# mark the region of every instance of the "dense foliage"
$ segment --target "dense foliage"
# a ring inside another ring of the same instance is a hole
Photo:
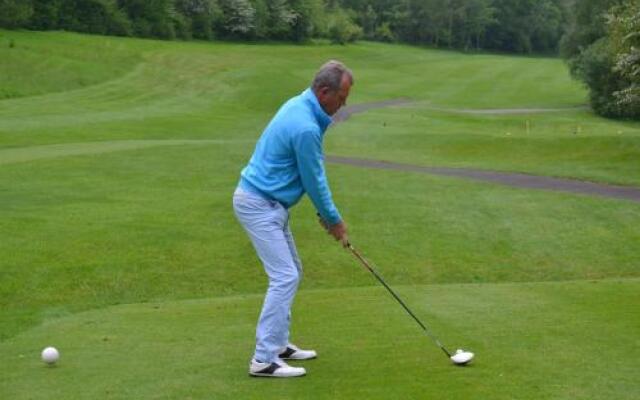
[[[355,11],[355,20],[363,29],[364,38],[378,40],[387,40],[395,38],[408,42],[467,49],[480,48],[522,53],[555,51],[559,40],[563,32],[563,27],[567,12],[563,1],[557,0],[354,0],[344,0],[340,3],[348,9]]]
[[[561,46],[562,53],[567,59],[573,76],[583,81],[589,87],[591,105],[598,114],[611,117],[640,118],[640,0],[580,0],[575,3],[575,12]]]
[[[0,26],[8,28],[25,28],[37,30],[60,29],[100,34],[170,39],[211,39],[215,37],[233,39],[275,39],[303,41],[313,37],[325,37],[330,34],[329,25],[333,19],[334,40],[344,42],[339,36],[348,31],[347,39],[353,40],[359,37],[357,27],[341,9],[326,11],[322,0],[0,0]]]
[[[614,72],[622,78],[621,90],[613,92],[618,105],[624,109],[625,113],[640,118],[640,2],[636,1],[620,7],[613,9],[609,16],[609,41],[615,56]]]
[[[362,37],[371,40],[396,41],[459,49],[487,49],[522,53],[555,51],[567,19],[566,0],[0,0],[0,26],[11,28],[20,27],[39,30],[60,29],[102,34],[161,38],[204,39],[221,38],[247,40],[279,40],[304,41],[313,37],[329,38],[338,43],[346,43]]]

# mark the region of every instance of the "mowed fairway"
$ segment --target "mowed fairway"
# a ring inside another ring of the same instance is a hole
[[[469,348],[478,356],[469,368],[454,368],[386,292],[348,254],[320,230],[308,199],[292,211],[292,226],[306,272],[294,310],[293,340],[319,351],[319,359],[305,363],[309,376],[295,380],[248,379],[247,368],[266,278],[231,209],[231,193],[261,131],[281,102],[307,87],[315,69],[328,58],[339,58],[353,68],[357,79],[349,101],[352,105],[406,97],[406,105],[365,111],[330,129],[325,141],[326,154],[435,166],[475,168],[579,179],[640,187],[640,124],[599,119],[584,108],[587,93],[570,78],[560,59],[465,54],[367,42],[349,46],[164,42],[68,34],[0,31],[0,399],[426,399],[636,399],[640,391],[637,369],[640,352],[640,203],[559,192],[518,189],[475,181],[329,164],[327,169],[335,199],[350,228],[352,241],[450,349]],[[47,345],[57,346],[63,358],[55,368],[45,367],[38,354]]]

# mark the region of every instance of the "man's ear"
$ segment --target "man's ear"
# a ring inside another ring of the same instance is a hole
[[[319,90],[319,94],[321,94],[323,96],[327,96],[331,91],[331,89],[327,86],[323,87],[322,86]]]

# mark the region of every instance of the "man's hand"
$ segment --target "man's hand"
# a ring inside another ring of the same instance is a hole
[[[339,223],[329,226],[328,231],[336,240],[340,241],[343,247],[348,247],[349,244],[346,225],[343,220]]]
[[[341,243],[344,247],[348,247],[349,243],[348,238],[346,224],[342,221],[338,223],[333,225],[329,225],[318,213],[318,220],[320,224],[325,230],[329,234],[333,236],[337,240],[341,241]]]

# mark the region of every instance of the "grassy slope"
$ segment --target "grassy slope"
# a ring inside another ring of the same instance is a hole
[[[115,78],[129,71],[130,65],[140,61],[139,52],[141,48],[131,44],[93,36],[56,35],[43,44],[41,33],[31,32],[14,33],[0,30],[0,99],[13,98],[59,92],[77,89]]]
[[[532,129],[526,133],[521,116],[469,116],[433,111],[433,106],[452,108],[565,107],[584,103],[584,92],[568,78],[560,60],[460,54],[367,43],[347,47],[173,43],[52,33],[0,32],[15,39],[16,49],[0,46],[0,59],[19,48],[42,61],[29,76],[40,77],[38,92],[28,76],[1,85],[22,97],[0,100],[0,183],[0,340],[11,356],[44,346],[47,335],[68,354],[65,340],[54,334],[59,323],[72,342],[82,343],[87,314],[69,314],[111,304],[166,301],[261,292],[264,288],[254,254],[230,211],[230,194],[258,134],[280,102],[305,86],[315,67],[331,56],[345,60],[357,72],[352,104],[408,96],[420,101],[406,108],[370,111],[334,128],[326,140],[328,153],[420,163],[514,170],[630,184],[640,183],[638,124],[606,121],[579,111],[530,116]],[[639,207],[636,203],[515,189],[442,178],[328,166],[335,197],[352,229],[352,238],[379,267],[391,284],[536,281],[638,277]],[[606,284],[596,294],[603,304],[585,301],[583,309],[572,307],[586,284],[550,285],[517,303],[527,284],[509,286],[508,293],[495,294],[506,286],[479,285],[448,307],[452,285],[428,287],[430,309],[421,310],[447,339],[472,347],[486,357],[470,377],[442,368],[441,360],[425,375],[443,378],[427,382],[405,372],[421,371],[423,358],[385,357],[385,370],[363,377],[372,387],[331,381],[329,368],[316,367],[317,391],[353,397],[377,394],[382,383],[393,396],[414,395],[430,390],[439,398],[461,379],[471,379],[472,385],[456,387],[456,397],[485,391],[497,398],[527,398],[540,391],[549,398],[600,398],[602,380],[620,382],[613,388],[622,399],[638,387],[623,381],[628,365],[608,370],[604,361],[614,364],[621,358],[617,350],[632,346],[638,330],[638,316],[622,306],[637,287],[637,280],[625,280],[620,285]],[[358,294],[377,289],[346,290],[325,306],[327,289],[371,285],[371,279],[327,237],[321,237],[307,200],[293,211],[293,226],[306,268],[304,288],[317,290],[303,295],[300,308],[315,311],[297,320],[297,328],[311,330],[354,298],[354,309],[345,308],[344,333],[329,343],[330,326],[298,337],[305,341],[361,351],[397,344],[371,335],[371,310],[357,305]],[[167,382],[167,389],[175,398],[206,397],[211,391],[264,390],[242,386],[245,359],[235,360],[211,383],[204,380],[213,353],[205,353],[167,370],[186,383]],[[111,390],[114,398],[158,396],[155,372],[137,378],[128,376],[146,365],[144,357],[136,353],[138,362],[110,370],[120,389],[97,385],[96,390]],[[259,296],[247,298],[237,310],[221,310],[217,317],[242,326],[219,334],[221,343],[249,347]],[[11,385],[0,387],[15,397],[19,387],[32,387],[24,396],[42,396],[34,379],[51,379],[49,375],[33,375],[32,355],[11,371]],[[392,302],[387,315],[395,321],[382,335],[404,338],[401,350],[413,355],[417,332]],[[548,371],[535,346],[542,340],[554,349],[540,355],[559,353],[550,340],[559,336],[568,358]],[[609,355],[583,375],[564,367],[603,348]],[[592,327],[594,335],[576,338],[543,322],[565,320],[579,332]],[[95,312],[114,321],[109,329],[136,328],[135,318],[122,324],[119,308]],[[77,391],[72,380],[79,370],[60,368],[62,391]],[[195,344],[182,341],[185,325],[177,324],[178,337],[167,331],[167,339],[182,350]],[[518,311],[533,319],[506,333],[504,327]],[[567,383],[544,388],[551,374],[570,374]],[[0,73],[20,70],[23,57],[0,65]],[[42,55],[55,48],[76,69]],[[364,356],[361,369],[347,363],[339,367],[351,373],[377,363]],[[164,358],[153,347],[141,349],[155,365]],[[210,322],[196,311],[194,336]],[[166,304],[178,314],[191,312],[190,303]],[[513,358],[505,363],[491,354],[496,345]],[[292,389],[275,383],[265,388],[280,396]],[[78,349],[78,360],[97,356],[90,348]],[[469,318],[469,335],[458,336],[463,318]],[[310,388],[299,382],[293,391],[304,396]],[[606,320],[591,318],[591,308],[610,317]],[[516,369],[516,374],[501,381],[499,373]],[[139,345],[144,335],[132,337],[127,346]],[[381,381],[388,368],[402,372]],[[597,342],[596,333],[619,341]],[[496,339],[490,344],[476,341],[484,335]],[[503,307],[514,302],[523,306],[521,311]],[[518,340],[525,338],[527,348],[520,353]],[[519,367],[523,359],[534,362],[531,368]],[[105,357],[131,350],[119,347]],[[536,309],[537,300],[554,306]],[[147,308],[130,305],[133,314]],[[618,316],[630,325],[616,326]],[[412,295],[411,304],[420,304],[420,297]],[[95,68],[96,47],[102,50]]]
[[[7,60],[1,75],[15,77],[15,70],[27,69],[21,60],[31,57],[61,65],[47,54],[71,54],[65,59],[82,61],[80,70],[52,70],[45,65],[35,64],[27,79],[12,79],[1,86],[21,86],[18,92],[28,94],[34,79],[52,74],[53,79],[36,79],[39,86],[51,81],[75,90],[2,102],[0,109],[1,147],[125,139],[210,138],[214,128],[216,137],[254,138],[268,120],[274,108],[290,95],[305,86],[316,65],[331,57],[343,59],[358,72],[351,102],[356,103],[408,96],[418,102],[410,106],[395,110],[381,110],[357,117],[337,130],[327,144],[329,152],[365,156],[435,165],[465,166],[520,171],[626,184],[640,184],[640,145],[638,125],[605,121],[584,112],[522,116],[469,116],[434,111],[432,107],[475,108],[569,107],[585,103],[584,91],[570,79],[563,64],[559,60],[485,55],[465,56],[451,52],[421,51],[406,46],[387,46],[369,43],[341,48],[320,45],[307,47],[280,45],[265,46],[187,43],[180,44],[112,38],[95,38],[54,33],[39,41],[43,34],[4,32],[5,37],[14,37],[17,48],[0,47],[0,59]],[[66,80],[81,79],[93,68],[97,56],[100,65],[91,81],[105,80],[100,84],[82,88]],[[25,58],[13,55],[17,49],[30,55]],[[528,134],[525,128],[528,119],[531,127]]]

